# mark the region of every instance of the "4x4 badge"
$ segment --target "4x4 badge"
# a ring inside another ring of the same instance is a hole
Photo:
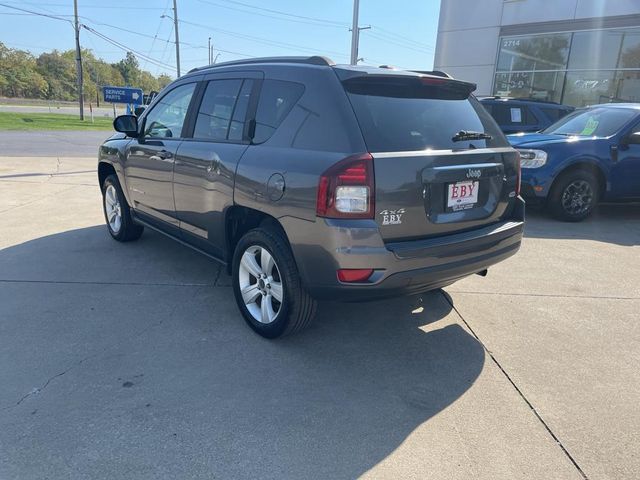
[[[405,212],[404,208],[394,210],[383,210],[378,214],[382,215],[382,225],[397,225],[402,224],[402,216]]]

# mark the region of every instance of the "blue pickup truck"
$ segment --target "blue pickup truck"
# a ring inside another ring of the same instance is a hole
[[[579,221],[588,217],[600,200],[615,202],[640,200],[640,104],[604,104],[576,110],[538,133],[522,133],[508,136],[509,141],[521,153],[522,181],[522,195],[526,198],[543,202],[556,218],[567,221]]]

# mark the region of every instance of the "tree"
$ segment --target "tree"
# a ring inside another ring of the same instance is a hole
[[[115,65],[120,72],[123,78],[125,83],[130,86],[135,86],[139,82],[141,71],[139,67],[139,63],[135,55],[131,52],[127,52],[126,57]]]
[[[56,50],[54,50],[50,53],[42,53],[36,61],[37,70],[47,82],[48,87],[44,96],[49,99],[73,100],[76,89],[76,79],[75,64],[73,60],[66,57]]]
[[[46,80],[36,70],[36,59],[28,52],[9,48],[0,42],[0,83],[1,87],[0,94],[13,97],[22,97],[39,98],[44,96],[48,87]]]
[[[0,42],[0,96],[38,98],[45,98],[55,100],[76,100],[77,96],[75,50],[69,50],[62,52],[55,50],[43,53],[36,58],[26,51],[9,48]],[[86,100],[91,101],[101,94],[101,87],[108,85],[141,87],[147,94],[151,91],[158,91],[171,81],[170,76],[163,74],[157,77],[146,71],[140,69],[137,58],[130,51],[121,62],[112,64],[96,57],[91,50],[83,49],[83,86]]]
[[[172,82],[172,78],[168,75],[163,73],[158,76],[158,78],[159,88],[162,89]]]

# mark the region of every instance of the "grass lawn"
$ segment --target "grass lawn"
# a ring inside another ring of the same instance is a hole
[[[85,120],[82,121],[75,115],[37,113],[26,113],[0,112],[0,130],[112,130],[112,118],[95,116],[93,124],[89,116],[85,114]]]

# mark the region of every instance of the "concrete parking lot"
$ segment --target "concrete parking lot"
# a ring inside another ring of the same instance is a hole
[[[487,278],[473,276],[450,287],[420,296],[363,304],[322,303],[315,323],[302,334],[271,342],[254,335],[238,314],[226,274],[213,262],[149,230],[135,243],[119,244],[110,239],[103,223],[94,157],[48,156],[0,157],[0,479],[37,478],[334,478],[639,479],[640,473],[640,206],[602,207],[594,218],[579,224],[558,223],[537,212],[529,214],[526,237],[519,255],[491,269]]]

